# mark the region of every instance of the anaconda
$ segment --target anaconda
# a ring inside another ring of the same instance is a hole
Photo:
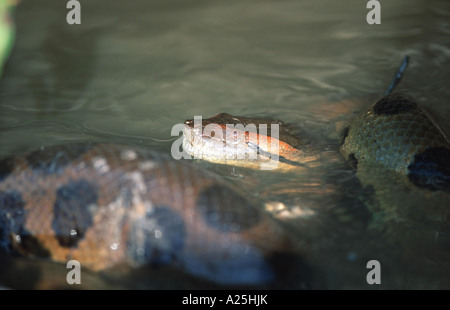
[[[125,146],[76,144],[67,146],[46,147],[24,155],[3,159],[1,163],[0,186],[0,245],[2,252],[64,263],[73,259],[89,270],[103,273],[121,266],[139,267],[143,265],[176,269],[218,285],[233,286],[277,287],[290,277],[301,271],[301,258],[294,255],[291,240],[278,223],[236,188],[204,170],[185,162],[172,160],[166,155]],[[284,264],[289,261],[297,263]]]

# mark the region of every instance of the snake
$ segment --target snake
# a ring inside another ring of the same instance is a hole
[[[77,260],[83,266],[95,272],[107,271],[122,266],[135,266],[150,265],[156,268],[169,266],[222,285],[247,285],[271,284],[277,279],[292,275],[290,269],[283,266],[280,262],[293,260],[291,241],[276,221],[262,211],[240,191],[209,172],[182,161],[176,161],[164,154],[111,144],[90,145],[84,144],[47,147],[29,153],[1,160],[0,180],[0,246],[3,252],[59,262]]]
[[[51,263],[63,265],[74,259],[93,274],[128,273],[145,268],[162,282],[151,287],[176,287],[183,278],[189,288],[307,288],[315,286],[303,249],[295,241],[302,236],[293,236],[281,221],[264,210],[261,201],[250,196],[239,186],[188,160],[175,160],[170,155],[126,144],[73,143],[65,145],[48,146],[0,159],[0,260],[4,260],[2,273],[16,262],[22,267],[25,258],[30,266]],[[424,201],[448,199],[450,192],[450,143],[447,134],[410,96],[390,93],[377,101],[362,114],[354,118],[342,132],[341,141],[336,144],[344,158],[364,187],[380,193],[386,188],[375,177],[381,175],[407,193],[420,192]],[[269,123],[265,120],[221,113],[202,122],[199,127],[192,119],[184,122],[183,149],[193,157],[214,163],[259,168],[277,155],[276,169],[304,169],[317,161],[317,155],[308,143],[291,133],[282,122],[271,122],[277,125],[277,137],[249,129],[248,124],[260,125]],[[449,217],[445,207],[437,207],[430,210],[398,208],[398,201],[389,196],[387,201],[377,197],[368,204],[378,222],[382,222],[388,230],[409,220],[426,219],[425,235],[443,230]],[[46,287],[36,281],[33,287]],[[420,212],[414,216],[412,210]]]

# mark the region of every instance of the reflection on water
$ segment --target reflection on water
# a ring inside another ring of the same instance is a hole
[[[413,96],[437,117],[445,129],[449,130],[450,109],[447,104],[450,95],[448,70],[450,59],[449,33],[450,7],[448,1],[408,1],[382,2],[382,25],[367,26],[365,2],[354,0],[345,3],[327,0],[321,1],[152,1],[136,0],[129,3],[99,0],[82,3],[82,25],[70,26],[65,23],[66,5],[49,0],[20,2],[17,13],[18,37],[0,84],[0,157],[40,146],[76,140],[130,142],[168,153],[174,137],[169,136],[172,126],[196,115],[207,118],[221,112],[239,115],[276,118],[295,125],[299,132],[305,132],[323,156],[320,165],[301,174],[278,174],[221,166],[208,166],[243,187],[252,195],[278,206],[279,214],[296,214],[287,224],[298,236],[299,244],[310,251],[310,261],[327,275],[326,288],[367,288],[365,262],[377,258],[383,265],[383,288],[450,288],[450,282],[442,276],[449,267],[446,253],[448,228],[441,227],[435,231],[430,230],[417,241],[415,227],[425,228],[433,219],[414,219],[418,226],[408,227],[408,221],[397,227],[389,221],[393,209],[410,219],[412,210],[434,210],[433,216],[440,217],[444,200],[435,197],[416,200],[404,190],[381,185],[376,191],[389,206],[376,228],[366,229],[372,219],[382,213],[370,207],[373,193],[359,182],[338,153],[339,128],[383,93],[403,56],[408,54],[412,61],[398,90]],[[403,228],[405,239],[395,237]]]

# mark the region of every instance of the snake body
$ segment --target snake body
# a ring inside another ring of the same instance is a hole
[[[262,210],[260,206],[235,187],[203,169],[183,161],[177,161],[159,153],[118,145],[73,144],[75,145],[45,147],[34,152],[3,159],[0,164],[0,254],[25,256],[63,263],[73,258],[94,272],[112,270],[118,266],[167,266],[220,285],[277,287],[276,283],[286,283],[286,279],[293,276],[299,281],[308,282],[307,275],[298,269],[303,268],[300,252],[282,225]],[[450,188],[450,146],[444,134],[409,97],[391,95],[380,100],[365,113],[355,119],[344,132],[341,151],[359,172],[366,166],[393,171],[402,177],[399,183],[426,191],[448,193]],[[282,156],[287,164],[296,161],[310,161],[305,146],[281,130]],[[186,137],[192,155],[198,145],[203,151],[210,140],[219,138],[198,136],[201,145],[193,143],[196,132],[187,120]],[[254,120],[222,114],[205,122],[223,124],[232,118],[235,122],[248,123]],[[243,137],[241,147],[249,147],[248,136],[244,132],[232,133],[234,142]],[[208,148],[215,162],[221,155]],[[216,140],[223,146],[223,140]]]
[[[350,161],[355,168],[359,165],[366,166],[375,166],[395,171],[409,179],[405,183],[418,188],[433,191],[443,191],[450,192],[450,143],[444,133],[419,106],[413,99],[403,95],[390,95],[383,98],[370,107],[368,111],[353,120],[351,125],[344,130],[341,151],[346,158]]]
[[[78,260],[82,266],[94,271],[103,271],[113,269],[121,265],[138,266],[142,265],[171,266],[189,274],[223,285],[254,285],[269,284],[279,280],[290,268],[280,268],[279,261],[290,256],[291,248],[289,239],[278,224],[235,188],[202,169],[181,161],[176,161],[161,154],[118,145],[76,145],[47,147],[28,154],[2,160],[0,183],[0,246],[4,252],[13,253],[64,263],[71,259]]]
[[[365,112],[355,118],[343,132],[340,150],[343,156],[348,160],[361,184],[372,193],[372,198],[365,203],[375,216],[374,226],[382,238],[404,248],[405,252],[415,256],[419,253],[425,253],[426,261],[448,255],[448,250],[450,219],[450,211],[448,207],[450,203],[450,143],[445,132],[415,100],[408,96],[395,94],[384,97],[375,103]]]

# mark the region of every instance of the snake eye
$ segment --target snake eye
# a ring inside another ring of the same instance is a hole
[[[215,135],[215,132],[213,130],[210,135],[212,137],[216,136]]]
[[[233,132],[233,136],[235,140],[237,139],[238,135],[239,135],[237,131],[236,130]]]

